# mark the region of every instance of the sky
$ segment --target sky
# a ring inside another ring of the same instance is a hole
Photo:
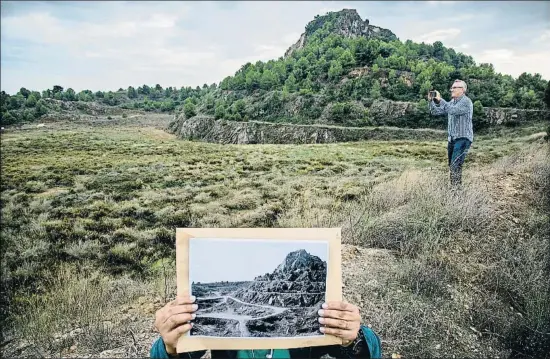
[[[278,240],[246,240],[224,239],[195,239],[191,238],[189,246],[189,270],[190,282],[202,282],[206,283],[220,281],[248,281],[259,275],[273,272],[276,267],[283,262],[289,252],[304,249],[309,253],[327,261],[328,257],[328,241],[320,241]]]
[[[247,62],[265,61],[281,57],[289,46],[297,41],[305,26],[315,15],[347,8],[356,9],[363,19],[369,19],[370,24],[393,30],[400,40],[432,43],[439,40],[446,46],[472,56],[477,63],[491,62],[497,71],[516,77],[523,72],[538,73],[550,80],[550,1],[523,2],[503,1],[470,2],[458,1],[352,1],[300,2],[294,1],[186,2],[62,1],[1,1],[1,89],[12,95],[22,87],[40,91],[58,85],[80,91],[85,89],[106,91],[146,84],[178,87],[217,83],[234,73]]]

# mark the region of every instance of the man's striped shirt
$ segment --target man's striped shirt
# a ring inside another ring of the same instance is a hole
[[[433,100],[429,102],[429,107],[431,115],[448,115],[448,141],[449,141],[459,138],[467,138],[473,143],[473,125],[472,121],[473,115],[473,105],[471,99],[465,95],[447,102],[442,98],[438,107]]]

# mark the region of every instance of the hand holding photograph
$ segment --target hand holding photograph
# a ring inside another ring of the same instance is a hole
[[[250,349],[285,348],[337,344],[341,343],[340,339],[321,333],[318,318],[318,311],[327,300],[341,300],[340,229],[178,229],[176,243],[178,274],[177,278],[178,295],[187,293],[196,297],[198,308],[191,332],[181,338],[178,344],[178,352],[209,349]]]

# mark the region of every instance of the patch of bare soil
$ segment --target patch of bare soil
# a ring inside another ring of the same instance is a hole
[[[164,130],[152,127],[146,127],[144,128],[140,128],[139,132],[150,138],[161,140],[169,140],[176,139],[176,136],[165,131]]]

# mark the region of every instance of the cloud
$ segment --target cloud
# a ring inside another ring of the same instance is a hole
[[[467,49],[476,61],[497,62],[494,67],[503,72],[513,71],[546,72],[541,50],[550,37],[545,23],[509,21],[506,27],[493,27],[495,22],[485,21],[487,15],[500,22],[505,20],[498,11],[509,11],[510,17],[516,19],[532,10],[518,7],[508,10],[500,4],[487,2],[483,11],[478,11],[478,5],[465,5],[460,13],[445,13],[434,17],[434,12],[446,10],[449,2],[435,2],[442,7],[427,8],[418,3],[404,2],[366,2],[346,4],[337,1],[319,2],[235,2],[237,9],[211,2],[3,2],[1,18],[1,88],[11,94],[23,86],[39,90],[58,84],[75,89],[107,90],[122,87],[159,83],[163,86],[193,86],[222,81],[225,76],[232,75],[246,62],[265,61],[283,56],[288,47],[298,40],[306,25],[318,13],[353,8],[374,24],[387,28],[414,41],[432,43],[439,40],[460,50]],[[512,35],[530,33],[536,34],[513,43]],[[510,49],[513,54],[497,50]],[[404,12],[408,15],[405,21],[401,16]]]
[[[539,43],[548,42],[550,39],[550,30],[545,30],[541,35],[533,39],[534,44],[535,43]]]
[[[550,51],[536,51],[517,53],[510,49],[502,48],[500,49],[491,49],[485,50],[480,54],[474,57],[477,63],[490,63],[494,65],[495,71],[511,75],[515,77],[519,76],[522,72],[535,73],[540,73],[542,77],[547,79],[550,78],[550,66],[547,59],[550,58]]]
[[[324,2],[323,5],[324,5],[318,12],[319,15],[325,15],[330,12],[336,12],[340,11],[344,9],[356,9],[356,6],[351,5],[333,1],[331,2]]]
[[[451,28],[449,29],[441,29],[429,32],[422,35],[418,37],[418,41],[422,42],[431,43],[438,41],[444,41],[449,39],[454,38],[460,34],[461,30],[457,28]]]

